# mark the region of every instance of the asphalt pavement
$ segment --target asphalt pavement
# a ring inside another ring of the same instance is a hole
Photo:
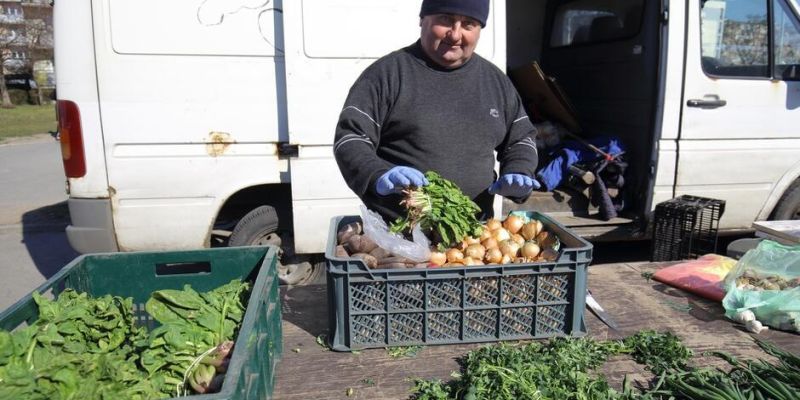
[[[0,233],[0,311],[5,309],[49,278],[78,255],[68,244],[64,231],[69,219],[66,203],[65,180],[61,160],[59,143],[49,135],[38,135],[30,138],[18,139],[0,145]]]

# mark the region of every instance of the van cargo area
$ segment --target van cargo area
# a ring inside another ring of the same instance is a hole
[[[507,70],[528,105],[529,115],[534,123],[555,122],[584,140],[602,137],[615,137],[625,146],[624,161],[628,163],[624,185],[616,195],[623,197],[624,204],[617,217],[606,220],[600,217],[597,205],[585,196],[591,191],[562,185],[549,192],[535,192],[526,203],[518,205],[504,198],[503,213],[519,209],[537,210],[548,214],[585,237],[600,240],[634,236],[646,228],[644,214],[650,207],[651,198],[647,194],[652,189],[655,167],[654,122],[659,114],[659,78],[662,71],[659,66],[661,19],[661,8],[658,3],[633,0],[594,2],[590,5],[579,2],[508,0],[506,4]],[[541,65],[541,69],[565,94],[565,108],[573,108],[575,123],[558,121],[562,115],[547,115],[547,107],[541,107],[528,97],[514,73],[520,71],[527,74],[533,61]],[[540,149],[540,169],[548,161],[550,149]],[[574,140],[561,136],[560,141]]]

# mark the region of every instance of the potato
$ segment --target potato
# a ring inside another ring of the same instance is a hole
[[[391,257],[387,257],[379,259],[378,258],[378,263],[381,264],[396,263],[411,264],[415,264],[417,263],[411,260],[400,256],[389,256]]]
[[[365,235],[359,235],[351,235],[345,244],[345,248],[351,252],[349,253],[369,253],[377,248],[378,246],[376,243]]]
[[[337,239],[339,244],[345,244],[349,238],[354,235],[360,235],[362,231],[361,224],[360,222],[354,222],[347,224],[341,228],[337,233]]]
[[[378,265],[378,261],[376,258],[369,254],[365,253],[357,253],[352,255],[353,258],[357,258],[362,260],[368,268],[373,269],[377,267]]]
[[[370,251],[369,254],[373,256],[377,259],[380,260],[384,258],[391,257],[392,255],[390,252],[380,247],[376,247],[376,248]]]
[[[361,252],[368,253],[369,253],[378,247],[377,243],[375,243],[372,239],[365,235],[361,235]]]
[[[349,254],[343,245],[338,245],[335,247],[335,251],[334,255],[337,257],[342,257],[344,258],[349,257]]]

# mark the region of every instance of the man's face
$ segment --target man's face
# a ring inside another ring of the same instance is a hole
[[[420,22],[421,30],[421,45],[427,56],[442,67],[449,68],[456,68],[461,66],[472,56],[480,36],[481,26],[477,20],[465,16],[446,14],[435,14],[423,17]]]

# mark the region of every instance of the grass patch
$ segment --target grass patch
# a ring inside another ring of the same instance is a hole
[[[54,105],[32,106],[34,105],[19,105],[12,109],[4,109],[0,108],[0,143],[12,137],[29,136],[35,134],[46,133],[56,130],[57,125]]]

